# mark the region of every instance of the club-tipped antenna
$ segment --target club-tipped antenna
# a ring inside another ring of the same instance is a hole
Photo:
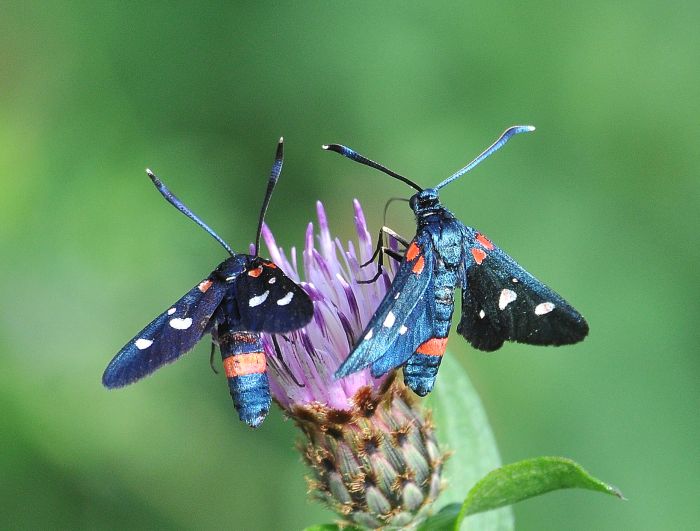
[[[335,144],[322,145],[323,150],[333,151],[342,155],[352,160],[381,171],[386,174],[395,178],[407,184],[418,191],[422,191],[422,188],[407,178],[389,169],[384,166],[361,155],[350,148],[343,145]]]
[[[222,245],[231,256],[235,254],[228,244],[221,238],[205,223],[197,216],[172,193],[166,186],[150,169],[146,169],[147,174],[157,189],[166,200],[202,228]]]
[[[283,137],[280,137],[277,147],[275,156],[270,175],[266,192],[261,209],[259,219],[255,242],[255,251],[256,257],[259,253],[259,249],[262,227],[264,219],[272,194],[280,175],[282,169],[284,156],[283,141],[284,143]]]
[[[473,160],[467,165],[453,174],[433,188],[437,190],[443,187],[471,170],[488,157],[503,146],[512,137],[517,134],[527,132],[531,132],[535,130],[535,127],[530,125],[526,125],[522,126],[513,126],[504,131],[496,141]]]

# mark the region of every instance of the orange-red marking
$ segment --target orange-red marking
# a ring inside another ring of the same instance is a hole
[[[226,376],[230,378],[240,376],[251,374],[266,373],[266,360],[264,352],[252,352],[250,353],[240,354],[228,357],[223,360],[224,367]]]
[[[202,281],[198,286],[198,288],[202,293],[206,292],[212,285],[214,283],[210,280],[204,280],[206,281]]]
[[[476,237],[476,239],[482,246],[488,250],[490,250],[494,249],[494,246],[491,241],[482,234],[478,233]]]
[[[423,256],[420,256],[417,261],[414,265],[411,271],[417,275],[418,275],[423,271],[424,267],[425,261]]]
[[[476,248],[471,248],[470,250],[476,262],[476,263],[480,265],[486,257],[486,252],[480,249]]]
[[[275,263],[271,262],[266,262],[263,264],[267,267],[272,268],[277,268],[277,265]]]
[[[249,276],[253,277],[257,277],[261,274],[263,270],[262,266],[258,266],[257,268],[249,270],[247,273]]]
[[[405,257],[407,261],[411,261],[417,256],[420,254],[420,250],[418,246],[413,242],[412,242],[407,250]]]
[[[417,348],[416,352],[421,354],[437,356],[442,356],[446,349],[448,338],[433,338],[423,343]]]

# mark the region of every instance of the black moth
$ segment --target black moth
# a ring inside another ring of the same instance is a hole
[[[353,350],[335,374],[339,379],[370,366],[373,376],[379,376],[403,364],[405,383],[422,397],[432,390],[447,342],[454,306],[454,293],[456,286],[462,289],[462,312],[457,331],[477,349],[488,351],[499,349],[506,340],[537,345],[561,345],[579,342],[588,334],[588,325],[582,316],[560,296],[525,270],[481,233],[463,224],[439,202],[438,190],[470,170],[503,145],[515,134],[534,130],[533,126],[516,126],[508,129],[488,148],[472,162],[433,188],[424,189],[402,176],[342,145],[332,144],[323,147],[381,171],[406,183],[418,191],[409,199],[417,224],[417,234],[410,243],[383,226],[374,258],[379,255],[380,265],[384,251],[401,262],[392,285]],[[404,257],[381,245],[384,234],[391,235],[406,246]]]
[[[313,317],[313,305],[308,295],[273,263],[258,256],[261,231],[265,213],[282,168],[283,160],[283,139],[280,139],[259,218],[254,255],[235,253],[218,235],[193,213],[148,169],[147,174],[161,194],[174,206],[216,239],[230,255],[209,275],[149,324],[118,352],[106,368],[102,381],[106,388],[123,387],[148,375],[163,365],[174,361],[191,349],[207,333],[211,333],[213,344],[219,345],[232,399],[242,421],[252,427],[258,427],[267,415],[271,401],[261,333],[285,333],[304,327]]]

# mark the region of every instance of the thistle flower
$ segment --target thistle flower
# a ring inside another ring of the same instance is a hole
[[[333,375],[348,354],[385,294],[395,272],[390,263],[376,282],[365,284],[357,283],[375,274],[372,266],[362,269],[360,265],[370,258],[374,249],[359,202],[354,201],[354,222],[358,237],[357,249],[350,241],[345,248],[338,239],[331,236],[325,211],[321,203],[317,203],[319,228],[317,249],[312,222],[307,227],[302,263],[298,263],[296,249],[291,248],[289,259],[277,245],[270,229],[264,225],[262,235],[272,260],[291,278],[301,284],[314,301],[314,319],[305,329],[274,338],[264,334],[263,341],[267,354],[272,396],[302,431],[305,439],[299,442],[298,447],[311,471],[308,481],[313,496],[323,501],[348,523],[375,528],[413,527],[423,519],[440,490],[443,455],[439,449],[430,417],[405,387],[391,376],[373,378],[368,369],[337,381]],[[301,281],[300,269],[303,269],[305,281]]]

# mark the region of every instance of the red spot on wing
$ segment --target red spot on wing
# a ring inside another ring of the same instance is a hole
[[[486,252],[481,249],[477,248],[471,248],[470,251],[473,256],[476,263],[480,265],[486,257]]]
[[[264,262],[264,264],[266,267],[273,268],[273,269],[277,268],[277,265],[275,263],[271,262]]]
[[[198,289],[203,293],[207,291],[212,285],[213,283],[214,282],[208,279],[203,281],[198,285]]]
[[[492,250],[495,247],[490,240],[480,233],[477,233],[476,239],[482,246],[488,250]]]
[[[427,341],[423,343],[417,348],[416,352],[422,354],[436,356],[441,356],[445,353],[448,338],[432,338]]]
[[[406,252],[405,257],[407,261],[411,261],[417,257],[420,253],[420,249],[416,244],[415,242],[412,242]]]
[[[257,268],[249,270],[247,273],[249,276],[254,277],[254,278],[259,276],[262,272],[263,270],[262,266],[258,266]]]
[[[231,356],[224,359],[223,363],[226,376],[230,378],[251,374],[266,373],[266,360],[264,352],[252,352],[250,353],[240,354]]]
[[[417,275],[418,275],[423,271],[425,263],[424,257],[420,256],[414,265],[411,271]]]

